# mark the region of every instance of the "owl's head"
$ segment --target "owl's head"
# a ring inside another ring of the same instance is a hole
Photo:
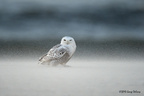
[[[61,40],[61,44],[64,45],[69,45],[76,46],[75,40],[71,37],[67,36],[63,37]]]

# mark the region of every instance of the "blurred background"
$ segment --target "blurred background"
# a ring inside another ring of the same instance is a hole
[[[54,45],[60,43],[60,39],[64,36],[72,36],[76,40],[77,46],[77,50],[75,56],[80,57],[86,56],[103,57],[110,57],[133,58],[143,58],[144,54],[144,0],[0,0],[0,57],[4,58],[8,56],[12,57],[15,56],[20,57],[26,56],[39,57],[45,53]]]

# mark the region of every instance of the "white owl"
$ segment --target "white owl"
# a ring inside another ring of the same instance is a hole
[[[66,66],[64,65],[70,60],[74,53],[76,49],[76,45],[75,41],[72,37],[66,36],[61,39],[61,43],[56,45],[49,50],[48,53],[43,56],[39,59],[39,64],[46,64],[50,65],[55,66],[59,64]]]

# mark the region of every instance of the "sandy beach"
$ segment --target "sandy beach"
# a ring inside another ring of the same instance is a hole
[[[140,60],[132,59],[124,60],[114,59],[116,60],[108,59],[81,59],[73,58],[73,59],[69,61],[67,65],[72,66],[70,67],[65,67],[61,66],[53,67],[38,65],[36,59],[29,58],[23,58],[25,59],[19,58],[12,58],[10,59],[1,59],[0,62],[0,96],[144,96],[144,74],[143,76],[144,69],[143,71],[144,65],[144,60]]]

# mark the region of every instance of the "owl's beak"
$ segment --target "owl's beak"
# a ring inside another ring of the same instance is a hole
[[[67,41],[66,43],[68,46],[69,42],[69,41]]]

